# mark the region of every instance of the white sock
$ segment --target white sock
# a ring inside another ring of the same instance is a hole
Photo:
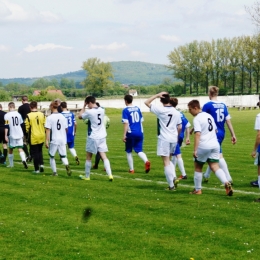
[[[20,154],[20,157],[22,161],[26,161],[25,153],[23,152],[18,153]]]
[[[146,154],[143,152],[139,152],[138,155],[143,161],[145,164],[148,160]]]
[[[228,181],[231,182],[232,182],[232,177],[230,175],[227,164],[224,158],[220,158],[219,161],[219,165],[220,167],[224,172]]]
[[[57,171],[56,166],[56,162],[54,158],[50,158],[50,165],[53,172],[54,173],[58,172]]]
[[[195,170],[194,175],[194,184],[196,191],[199,190],[201,190],[202,186],[202,172],[196,172]]]
[[[112,173],[109,160],[107,159],[105,159],[104,162],[104,166],[106,170],[107,175],[110,176],[112,175]]]
[[[73,148],[69,148],[69,150],[72,156],[75,157],[77,156],[76,150]]]
[[[89,178],[90,177],[90,173],[92,162],[87,160],[86,159],[85,166],[85,174],[86,178]]]
[[[8,154],[8,157],[10,166],[12,166],[13,168],[14,164],[13,162],[14,156],[13,154]]]
[[[65,165],[68,165],[69,163],[67,158],[66,157],[64,158],[60,158],[62,159],[62,163]]]
[[[174,166],[176,166],[177,161],[177,157],[176,156],[172,156],[172,159],[171,160]]]
[[[174,177],[173,176],[172,169],[171,165],[167,165],[169,166],[165,166],[164,169],[164,174],[165,172],[166,179],[168,183],[169,187],[173,187],[174,185],[173,181]]]
[[[258,177],[258,184],[260,190],[260,184],[259,186],[260,182],[260,174]]]
[[[133,158],[132,153],[126,153],[127,157],[128,164],[129,166],[129,170],[134,170],[133,162]]]
[[[184,167],[184,163],[182,158],[177,158],[177,163],[179,168],[182,175],[182,176],[186,176],[185,168]]]
[[[225,184],[227,181],[228,183],[228,181],[224,172],[220,167],[215,173],[216,177],[220,180],[222,184]]]
[[[176,176],[176,172],[174,164],[170,161],[170,165],[172,170],[173,177],[175,180]]]
[[[210,176],[211,170],[209,166],[208,166],[204,174],[205,179],[206,178],[209,178]]]

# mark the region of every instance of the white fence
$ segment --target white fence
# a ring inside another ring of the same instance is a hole
[[[229,107],[255,107],[259,100],[259,95],[242,95],[238,96],[218,96],[218,100],[223,102]],[[115,108],[124,109],[125,105],[123,98],[121,99],[111,99],[105,100],[101,99],[97,99],[101,106],[107,108]],[[206,96],[201,96],[197,97],[178,97],[178,101],[179,103],[178,108],[183,109],[181,110],[187,109],[187,103],[193,99],[196,99],[200,101],[201,106],[206,103],[210,99]],[[72,101],[67,101],[68,109],[72,110],[77,111],[82,108],[83,104],[84,104],[84,100],[74,100]],[[149,110],[144,103],[147,98],[134,97],[133,104],[139,106],[142,112],[148,112]],[[38,108],[42,110],[48,110],[49,108],[50,102],[38,102]],[[0,102],[3,106],[3,110],[8,110],[8,102]],[[21,104],[22,104],[20,100],[16,102],[14,102],[17,109]],[[152,102],[159,105],[160,103],[159,98]]]

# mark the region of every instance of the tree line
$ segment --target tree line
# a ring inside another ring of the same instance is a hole
[[[168,56],[171,64],[167,67],[173,71],[173,76],[178,79],[182,80],[184,88],[183,90],[184,94],[188,93],[198,95],[202,93],[207,93],[209,85],[215,85],[221,88],[222,93],[243,94],[259,93],[260,59],[260,34],[252,36],[247,36],[235,37],[231,39],[226,38],[222,39],[212,40],[211,42],[203,41],[194,41],[185,45],[180,46],[174,49]]]

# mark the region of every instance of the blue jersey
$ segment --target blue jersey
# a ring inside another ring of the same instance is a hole
[[[224,139],[225,135],[225,124],[226,120],[230,119],[230,115],[229,115],[227,107],[223,102],[215,101],[209,101],[203,106],[202,111],[205,112],[209,113],[214,119],[215,123],[217,127],[217,137],[220,144],[221,144]]]
[[[179,135],[179,139],[181,138],[183,141],[185,134],[185,132],[186,128],[190,126],[190,124],[186,117],[185,116],[182,112],[180,112],[181,116],[182,123],[182,127],[181,131]]]
[[[66,118],[68,122],[67,139],[67,143],[72,142],[74,141],[75,129],[75,125],[76,121],[73,113],[69,111],[63,111],[61,114]]]
[[[129,136],[143,136],[143,125],[142,127],[143,118],[142,114],[138,106],[128,106],[122,110],[122,123],[128,123],[128,127],[127,134]]]

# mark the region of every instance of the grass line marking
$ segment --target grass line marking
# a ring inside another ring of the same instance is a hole
[[[129,178],[121,176],[115,175],[113,175],[114,178],[123,179],[127,180],[127,181],[131,180],[134,181],[145,182],[154,183],[162,185],[167,185],[167,182],[160,181],[148,180],[140,178]],[[239,190],[234,189],[234,193],[237,194],[237,193],[242,194],[254,195],[259,196],[260,194],[260,192],[255,192]],[[220,191],[224,191],[224,187],[220,188],[208,187],[203,186],[202,189],[205,190]],[[190,185],[179,183],[178,186],[192,189],[195,187],[192,185]],[[72,174],[74,173],[85,174],[85,171],[80,170],[76,170],[72,169]],[[91,174],[94,174],[100,176],[107,176],[107,174],[103,174],[91,171]],[[64,168],[57,168],[57,170],[66,171],[66,169]],[[44,166],[44,168],[50,169],[52,168],[48,166]],[[31,164],[27,164],[32,166],[34,166]],[[19,164],[21,164],[20,162]]]

